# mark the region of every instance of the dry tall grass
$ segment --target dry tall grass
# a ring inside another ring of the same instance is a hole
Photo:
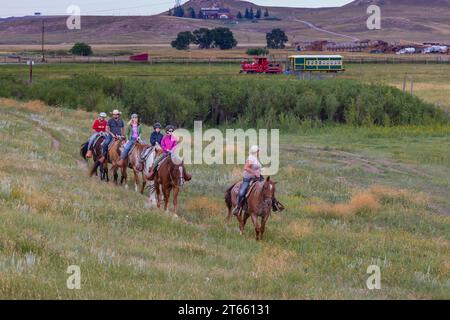
[[[397,201],[402,203],[411,204],[422,206],[428,204],[428,197],[422,193],[413,193],[404,189],[397,189],[381,185],[374,185],[367,190],[358,192],[346,203],[331,203],[323,201],[319,201],[306,206],[306,211],[313,214],[334,217],[350,217],[362,212],[375,212],[381,208],[385,204]]]
[[[350,217],[362,212],[374,212],[380,208],[380,204],[374,195],[368,192],[360,192],[352,197],[348,203],[339,203],[335,204],[324,202],[314,203],[306,207],[306,211],[310,213],[334,217]]]

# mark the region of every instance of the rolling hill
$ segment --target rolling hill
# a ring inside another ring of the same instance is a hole
[[[166,12],[152,16],[82,16],[82,29],[74,31],[66,29],[66,16],[56,16],[46,17],[46,43],[51,44],[71,43],[77,41],[84,41],[97,44],[151,44],[168,45],[178,32],[203,27],[227,26],[231,28],[241,45],[265,44],[265,33],[276,27],[284,29],[288,34],[290,41],[297,41],[327,39],[337,41],[350,41],[347,39],[380,39],[392,41],[408,40],[417,41],[450,42],[450,1],[446,0],[419,1],[413,0],[390,1],[386,0],[358,0],[341,7],[309,9],[305,8],[272,7],[268,8],[272,18],[278,18],[282,20],[261,20],[256,23],[245,21],[234,23],[227,21],[212,21],[168,16]],[[0,44],[39,44],[41,37],[41,17],[6,18],[0,20]],[[201,0],[192,0],[184,4],[185,9],[192,7],[197,10],[202,7],[217,5],[230,8],[233,15],[250,7],[259,8],[251,2],[232,0],[215,1]],[[382,30],[371,31],[366,28],[367,15],[366,10],[369,4],[381,5],[382,23]],[[331,34],[324,31],[332,31],[336,34]]]

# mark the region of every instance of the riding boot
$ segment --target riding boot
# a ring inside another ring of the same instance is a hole
[[[92,150],[88,150],[86,154],[86,158],[92,158],[93,154]]]
[[[243,200],[242,199],[238,199],[238,203],[236,207],[234,209],[232,213],[234,214],[232,215],[238,216],[240,213],[242,209],[242,204]]]
[[[240,205],[237,205],[234,209],[232,213],[233,213],[234,216],[239,216],[240,213],[242,208],[241,207]]]
[[[275,198],[273,198],[272,203],[272,208],[274,212],[281,212],[285,210],[285,207]]]

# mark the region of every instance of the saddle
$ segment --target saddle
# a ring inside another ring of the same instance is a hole
[[[151,147],[144,149],[141,154],[140,156],[140,160],[143,162],[146,161],[150,154],[154,149],[154,147]]]
[[[108,151],[110,151],[112,147],[114,139],[111,139],[108,145]],[[96,138],[95,142],[97,142],[100,137],[105,135],[100,135],[100,136]],[[102,147],[103,147],[106,141],[106,138],[102,143]]]
[[[256,182],[258,182],[258,180],[253,180],[251,181],[245,196],[244,201],[246,201],[255,187],[256,186]]]
[[[156,168],[155,169],[157,172],[161,166],[169,157],[169,155],[165,155],[158,164]]]
[[[143,150],[139,156],[139,163],[137,167],[138,170],[140,171],[144,170],[145,163],[150,155],[154,149],[153,147],[148,147]],[[130,155],[133,150],[138,142],[136,142],[133,146],[131,150],[130,151]]]
[[[260,181],[257,179],[255,179],[251,181],[242,203],[242,206],[240,211],[239,214],[248,210],[248,201],[247,201],[250,195],[256,187],[256,183]],[[285,210],[285,206],[280,202],[276,199],[274,199],[274,201],[272,205],[272,208],[273,212],[281,212]],[[239,185],[237,184],[234,186],[236,187]]]

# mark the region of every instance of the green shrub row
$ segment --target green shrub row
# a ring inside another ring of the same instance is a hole
[[[85,75],[62,79],[55,79],[36,82],[31,86],[11,76],[0,77],[0,96],[26,100],[39,99],[50,105],[72,108],[80,108],[90,111],[109,111],[118,108],[128,113],[139,113],[143,121],[150,124],[156,120],[167,123],[190,127],[195,120],[201,120],[210,125],[233,124],[249,125],[260,127],[277,127],[290,128],[301,122],[312,120],[313,121],[346,123],[354,125],[379,125],[386,126],[414,124],[448,123],[449,117],[446,113],[414,96],[392,87],[376,84],[366,84],[351,80],[334,79],[318,81],[284,80],[272,77],[262,78],[211,78],[207,77],[195,78],[144,79],[128,78],[108,78],[96,75]]]

